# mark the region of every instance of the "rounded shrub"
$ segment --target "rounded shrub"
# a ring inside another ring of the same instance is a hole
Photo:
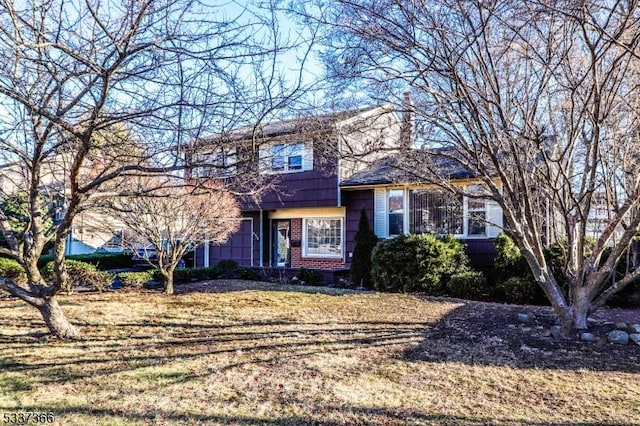
[[[512,277],[499,284],[500,289],[503,290],[505,301],[509,303],[520,304],[540,304],[542,291],[537,283],[529,278],[517,277]]]
[[[296,275],[298,279],[306,285],[315,286],[321,285],[324,281],[324,277],[320,271],[314,269],[300,268],[299,272]]]
[[[486,276],[480,272],[474,271],[467,271],[458,273],[451,276],[447,285],[448,292],[451,296],[465,299],[478,300],[483,300],[487,299],[491,296],[492,290],[489,285]]]
[[[468,258],[464,250],[464,244],[450,236],[439,238],[426,234],[411,234],[400,236],[380,242],[374,249],[372,255],[372,275],[375,289],[381,291],[404,292],[426,292],[433,295],[444,294],[449,278],[456,273],[468,271]]]
[[[496,250],[495,267],[499,280],[504,281],[512,277],[526,277],[533,282],[533,277],[530,271],[530,268],[520,250],[512,240],[503,232],[497,236],[495,242]]]
[[[25,285],[27,282],[27,276],[25,271],[23,267],[16,261],[12,259],[4,258],[0,258],[0,278],[7,278],[19,285]]]
[[[239,279],[255,281],[259,281],[260,280],[260,276],[259,275],[256,271],[251,268],[247,267],[240,267],[235,271],[235,276]]]
[[[98,270],[95,265],[69,259],[65,259],[65,264],[68,276],[68,281],[62,285],[61,290],[70,293],[78,286],[83,286],[98,291],[102,291],[112,283],[112,277],[109,273]],[[46,281],[51,282],[54,278],[54,262],[48,262],[42,270],[41,274]]]
[[[121,272],[116,275],[123,287],[134,288],[139,288],[143,287],[145,283],[153,279],[154,275],[154,270],[147,270],[149,271],[131,272]]]
[[[209,280],[218,278],[221,274],[220,270],[217,266],[215,267],[191,268],[183,268],[175,269],[173,273],[174,281],[176,283],[183,283],[195,281]],[[160,279],[160,275],[156,273],[155,276],[156,279]]]
[[[219,273],[221,275],[228,278],[233,277],[239,265],[236,261],[229,259],[225,259],[218,261],[215,267]]]

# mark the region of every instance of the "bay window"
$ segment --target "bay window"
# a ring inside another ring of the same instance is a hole
[[[438,235],[442,235],[446,234],[457,235],[463,234],[463,200],[462,196],[449,193],[441,190],[429,189],[425,190],[419,189],[410,191],[409,207],[410,233],[428,233]]]
[[[341,218],[311,218],[309,219],[304,219],[303,227],[304,257],[333,257],[338,258],[343,256],[343,222]]]
[[[501,208],[495,201],[491,200],[487,190],[483,185],[467,185],[464,190],[468,197],[435,187],[421,188],[384,188],[376,189],[374,193],[374,231],[379,238],[385,238],[392,237],[406,233],[426,233],[436,235],[453,235],[459,238],[494,238],[502,231],[503,217]]]

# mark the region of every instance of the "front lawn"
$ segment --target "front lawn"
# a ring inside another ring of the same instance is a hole
[[[615,346],[604,343],[556,343],[542,333],[553,319],[547,309],[429,299],[406,295],[370,293],[247,282],[214,281],[206,285],[194,285],[173,298],[152,292],[118,292],[64,296],[60,301],[70,319],[82,328],[82,340],[63,342],[43,337],[44,328],[35,311],[16,300],[0,300],[0,415],[21,411],[54,413],[56,425],[307,424],[335,425],[474,424],[596,424],[611,425],[638,424],[640,417],[640,346]],[[533,323],[519,323],[512,313],[525,309],[537,314]]]

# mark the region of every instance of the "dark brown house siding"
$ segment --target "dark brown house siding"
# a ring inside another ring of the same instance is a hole
[[[236,233],[232,234],[226,243],[219,245],[210,245],[209,250],[209,265],[214,266],[219,260],[233,259],[242,266],[252,266],[256,267],[260,265],[260,247],[261,243],[259,239],[260,231],[260,218],[258,212],[243,213],[243,219],[241,222],[240,228]],[[196,250],[195,256],[196,266],[200,267],[204,266],[204,246],[200,245]]]
[[[282,174],[275,176],[277,180],[275,191],[270,191],[262,196],[260,205],[263,210],[273,210],[287,208],[321,207],[326,206],[337,206],[338,198],[337,175],[333,172],[328,172],[314,170],[302,172]],[[256,210],[255,204],[245,203],[242,207],[244,209]]]
[[[478,269],[484,270],[493,267],[495,259],[497,253],[494,239],[468,239],[464,241],[466,248],[466,252],[470,259],[471,266]]]
[[[346,208],[345,228],[346,246],[346,259],[347,265],[349,265],[355,248],[355,234],[357,232],[361,209],[364,208],[367,214],[371,228],[373,229],[374,203],[374,193],[372,189],[348,191],[342,191],[342,203]]]

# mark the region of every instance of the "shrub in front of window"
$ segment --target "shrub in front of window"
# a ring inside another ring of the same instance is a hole
[[[102,291],[112,283],[112,275],[106,272],[98,270],[95,265],[71,259],[66,259],[65,264],[68,277],[67,282],[62,284],[61,288],[63,292],[72,293],[76,287],[82,286],[98,291]],[[46,281],[51,282],[54,278],[54,262],[48,262],[42,270],[41,274]]]
[[[260,276],[256,271],[251,268],[247,267],[241,267],[236,270],[235,275],[238,279],[248,280],[253,281],[260,281]]]
[[[490,298],[492,291],[484,274],[476,271],[467,271],[452,275],[447,285],[449,295],[460,298],[474,300],[486,300]]]
[[[372,281],[371,274],[372,266],[371,257],[373,249],[378,242],[378,238],[370,226],[366,212],[363,207],[361,210],[358,228],[355,237],[355,246],[352,260],[350,268],[350,277],[353,284],[368,288],[372,288]]]
[[[426,234],[409,234],[380,242],[374,249],[372,255],[372,276],[375,289],[381,291],[404,292],[425,292],[432,295],[443,295],[446,291],[446,284],[451,276],[456,273],[467,271],[469,262],[462,243],[450,236],[439,238]]]
[[[174,283],[185,283],[195,281],[209,280],[218,278],[221,274],[221,268],[216,267],[190,268],[185,268],[175,269],[173,273]],[[160,280],[159,272],[154,275],[154,279]],[[228,271],[235,271],[237,267],[236,263],[236,268],[230,269],[224,269]]]
[[[502,291],[504,295],[504,299],[507,303],[522,304],[541,304],[543,298],[544,298],[542,289],[537,283],[526,277],[512,277],[499,284],[499,287]]]
[[[300,268],[300,269],[296,276],[302,282],[304,282],[304,285],[316,286],[324,283],[324,278],[321,272],[317,270],[304,268]]]
[[[503,232],[497,236],[495,243],[497,255],[494,262],[499,281],[502,282],[512,277],[517,277],[526,278],[530,281],[534,281],[528,264],[518,248],[512,240]]]
[[[537,285],[527,262],[514,242],[505,233],[501,233],[496,239],[496,247],[497,253],[495,261],[495,266],[499,281],[498,289],[505,292],[505,301],[512,303],[521,303],[548,304],[548,301],[542,289]],[[568,245],[566,241],[558,241],[544,248],[544,255],[547,262],[558,282],[564,286],[566,280],[564,266]],[[585,255],[590,256],[590,248],[594,246],[595,242],[594,238],[585,238]],[[519,282],[506,283],[512,278],[518,278]],[[531,287],[528,283],[532,283],[536,287],[535,291],[527,288]]]
[[[231,259],[225,259],[218,261],[214,267],[217,271],[219,276],[223,276],[229,278],[233,277],[234,273],[235,273],[239,266],[237,262]]]

